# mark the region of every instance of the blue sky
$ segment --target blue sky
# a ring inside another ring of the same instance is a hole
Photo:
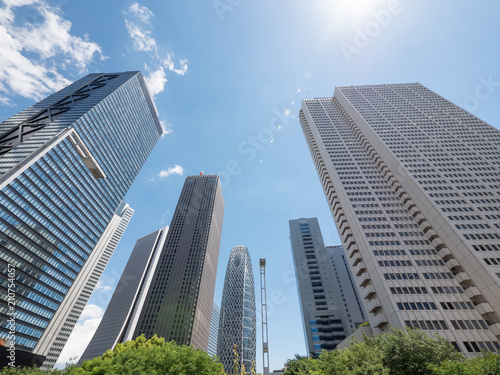
[[[268,281],[270,368],[275,370],[296,353],[306,354],[288,234],[288,220],[303,217],[318,217],[326,244],[333,245],[340,242],[298,122],[298,113],[302,98],[331,96],[336,85],[419,82],[499,128],[500,74],[500,54],[498,46],[500,5],[497,1],[427,0],[276,0],[154,1],[0,0],[0,120],[7,118],[68,83],[88,73],[142,70],[153,94],[165,132],[125,198],[136,212],[62,356],[62,362],[81,353],[100,319],[136,240],[140,237],[170,223],[185,176],[201,172],[221,174],[226,208],[222,236],[215,300],[219,305],[227,262],[232,246],[247,245],[251,254],[258,286],[258,258],[266,256]],[[262,359],[258,343],[257,364],[261,369]]]

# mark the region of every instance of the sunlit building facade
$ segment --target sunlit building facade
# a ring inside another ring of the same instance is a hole
[[[237,246],[232,248],[227,267],[220,310],[220,316],[217,355],[223,365],[226,372],[232,374],[235,370],[235,353],[238,353],[238,367],[245,366],[246,373],[250,373],[255,364],[256,350],[256,311],[254,281],[250,255],[246,246]]]
[[[303,100],[300,121],[324,191],[359,289],[370,324],[375,333],[394,327],[419,327],[430,334],[437,333],[446,338],[467,356],[474,356],[482,350],[495,351],[500,348],[500,217],[497,213],[500,209],[500,132],[494,128],[418,83],[404,84],[336,87],[333,98]]]
[[[46,356],[44,367],[49,369],[55,363],[71,331],[133,214],[133,210],[122,200],[162,133],[154,104],[140,72],[126,72],[113,74],[90,74],[0,124],[0,269],[0,338],[7,339],[6,321],[11,317],[7,299],[8,283],[6,270],[10,265],[16,269],[15,286],[16,347]]]

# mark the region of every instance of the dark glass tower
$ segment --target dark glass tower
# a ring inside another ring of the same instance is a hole
[[[149,338],[155,334],[168,340],[173,340],[178,344],[187,344],[207,351],[220,244],[224,205],[219,177],[214,175],[188,176],[185,181],[155,273],[144,304],[134,336],[145,334]]]
[[[138,240],[100,325],[80,361],[90,359],[103,354],[106,350],[114,348],[117,343],[134,339],[142,334],[149,338],[155,335],[180,344],[192,345],[206,351],[208,347],[210,327],[224,208],[224,204],[218,175],[200,176],[187,176],[170,227],[156,231]]]
[[[252,267],[249,253],[246,246],[237,246],[232,249],[227,267],[221,304],[217,354],[227,373],[234,373],[234,349],[238,354],[240,364],[245,366],[246,372],[250,373],[252,367],[255,363],[256,347],[256,316],[255,293]]]
[[[113,74],[90,74],[0,124],[0,339],[8,336],[6,321],[12,317],[7,303],[8,283],[6,269],[15,267],[16,321],[16,347],[47,356],[45,367],[50,367],[54,364],[133,212],[122,200],[162,132],[155,108],[140,71]]]

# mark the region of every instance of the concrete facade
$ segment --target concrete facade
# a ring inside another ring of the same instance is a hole
[[[435,332],[448,339],[467,356],[477,355],[482,349],[495,351],[499,348],[500,326],[500,216],[496,212],[500,207],[500,142],[500,132],[464,110],[419,84],[405,84],[337,87],[332,98],[303,100],[300,121],[329,205],[361,294],[371,327],[375,334],[392,326],[401,328],[407,326],[422,328],[431,334]]]

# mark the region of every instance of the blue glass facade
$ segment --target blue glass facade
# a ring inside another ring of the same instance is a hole
[[[209,339],[207,353],[213,356],[217,355],[217,346],[219,326],[220,314],[220,308],[214,303],[213,305],[211,321]]]
[[[0,339],[8,336],[7,321],[10,317],[7,301],[8,284],[7,267],[15,266],[16,320],[16,346],[32,351],[108,225],[125,194],[161,135],[161,129],[154,106],[140,72],[126,72],[117,74],[91,74],[13,117],[0,125]],[[21,136],[30,122],[40,124],[38,129],[27,136]],[[18,137],[13,141],[5,141],[7,132]]]

